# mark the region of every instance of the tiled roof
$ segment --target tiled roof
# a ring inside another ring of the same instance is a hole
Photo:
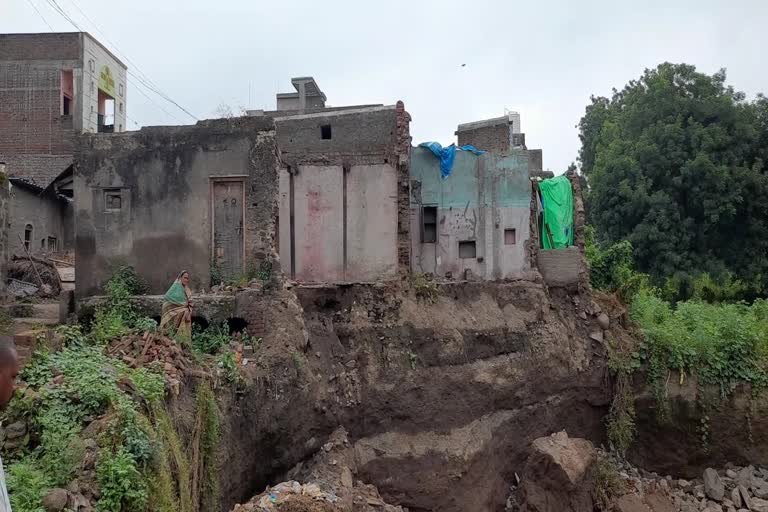
[[[42,188],[46,188],[65,170],[73,163],[73,155],[8,155],[0,154],[0,161],[7,164],[6,170],[9,176],[13,178],[21,178],[28,183],[33,184]]]

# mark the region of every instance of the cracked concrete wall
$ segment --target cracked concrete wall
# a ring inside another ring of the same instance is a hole
[[[502,155],[488,153],[478,156],[468,152],[457,152],[452,173],[442,181],[438,161],[427,148],[416,147],[411,152],[411,195],[412,271],[428,273],[441,277],[463,278],[467,269],[476,276],[487,280],[520,277],[531,267],[526,243],[530,236],[530,209],[531,187],[528,175],[528,155],[523,151],[515,151]],[[423,243],[423,210],[425,206],[437,207],[437,230],[435,243]],[[459,246],[461,242],[475,242],[475,257],[462,257]]]
[[[212,178],[235,177],[244,183],[243,225],[240,232],[244,239],[243,274],[274,254],[275,221],[277,216],[277,153],[273,120],[267,117],[204,121],[192,126],[145,128],[137,132],[114,134],[88,134],[81,137],[76,155],[74,186],[76,205],[77,294],[81,297],[96,294],[109,277],[115,264],[131,264],[147,281],[153,293],[163,293],[182,268],[190,271],[193,289],[209,288],[212,257]],[[119,190],[123,201],[118,210],[106,208],[106,190]]]

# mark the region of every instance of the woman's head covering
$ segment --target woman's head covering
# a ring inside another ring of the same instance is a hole
[[[182,276],[188,271],[184,270],[178,276],[164,296],[164,301],[172,304],[181,305],[187,304],[188,298],[185,289],[181,282]]]

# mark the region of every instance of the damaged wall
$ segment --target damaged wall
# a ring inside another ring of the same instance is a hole
[[[304,282],[330,282],[371,281],[393,278],[408,268],[408,225],[407,200],[408,166],[407,149],[410,145],[408,126],[410,118],[400,102],[392,106],[371,107],[280,117],[275,120],[283,167],[280,172],[279,245],[282,267],[292,278]]]
[[[500,279],[519,276],[530,267],[526,244],[530,234],[530,212],[531,188],[528,176],[528,161],[525,151],[515,151],[507,155],[485,154],[478,156],[468,152],[457,152],[452,172],[447,179],[442,180],[438,161],[428,149],[417,147],[412,150],[411,181],[412,271],[430,273],[443,277],[449,274],[456,278],[463,278],[465,270],[484,279]],[[430,237],[431,225],[429,208],[436,208],[435,233]]]
[[[31,227],[29,250],[33,253],[43,251],[54,252],[72,249],[72,235],[73,227],[70,211],[73,205],[51,193],[44,193],[36,187],[20,184],[17,180],[11,188],[9,245],[11,252],[18,255],[24,255],[24,248],[21,241],[25,239],[26,228]]]
[[[195,126],[145,128],[137,132],[105,135],[83,135],[77,149],[74,182],[75,195],[78,199],[76,212],[77,290],[79,296],[94,295],[107,280],[115,263],[131,264],[147,281],[153,293],[163,292],[182,269],[190,270],[193,289],[209,287],[212,265],[242,275],[273,254],[277,195],[277,156],[272,118],[252,117],[198,122]]]

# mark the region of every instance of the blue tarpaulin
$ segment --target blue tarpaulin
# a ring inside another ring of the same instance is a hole
[[[455,153],[457,149],[461,151],[469,151],[477,155],[484,153],[485,151],[478,149],[471,145],[465,145],[457,148],[454,143],[444,149],[439,142],[423,142],[419,146],[427,148],[440,160],[440,166],[442,179],[446,179],[451,173],[453,166],[455,157]]]

